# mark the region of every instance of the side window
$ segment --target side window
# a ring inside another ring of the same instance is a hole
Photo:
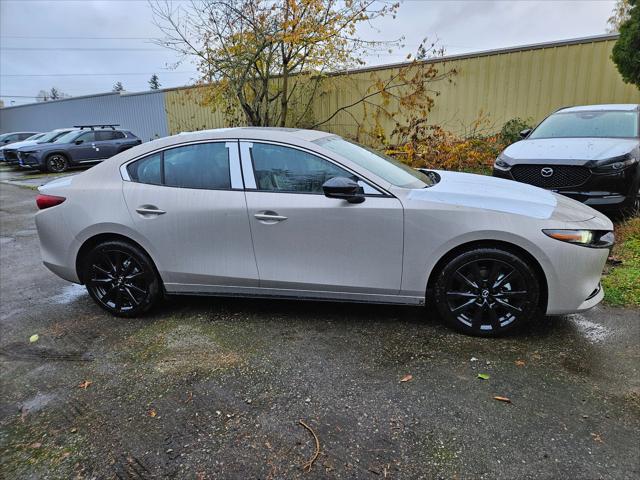
[[[162,157],[161,153],[157,153],[143,158],[132,163],[127,166],[127,170],[132,181],[140,183],[155,184],[159,185],[162,184],[162,169],[161,165],[162,161]]]
[[[105,130],[101,131],[100,130],[95,132],[96,141],[105,141],[112,140],[114,137],[113,132]]]
[[[92,132],[87,132],[77,137],[76,140],[83,140],[85,144],[86,143],[93,142],[95,141],[95,132],[91,131]]]
[[[28,138],[34,134],[28,133],[23,133],[24,134],[20,134],[18,137],[19,140],[26,140],[24,139]]]
[[[112,131],[111,133],[112,139],[120,139],[125,138],[125,136],[123,132],[119,131]]]
[[[188,188],[207,189],[231,189],[231,183],[228,150],[223,142],[191,145],[164,150],[164,184],[168,186]]]
[[[292,148],[268,144],[254,143],[251,152],[257,189],[263,191],[297,192],[304,193],[322,193],[322,186],[324,182],[333,177],[343,177],[357,179],[354,175],[326,160],[312,154]]]

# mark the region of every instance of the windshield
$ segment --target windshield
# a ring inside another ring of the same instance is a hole
[[[39,133],[31,136],[25,139],[24,141],[32,141],[40,139],[44,134],[43,133]]]
[[[70,133],[67,131],[50,131],[52,132],[45,133],[42,137],[38,139],[38,143],[46,143],[51,142],[54,140],[67,133]]]
[[[70,143],[73,141],[80,131],[76,130],[74,130],[66,133],[57,138],[53,143]]]
[[[637,138],[639,134],[638,113],[633,111],[583,111],[579,112],[556,113],[550,116],[539,125],[527,139],[552,138],[580,138],[584,137],[599,138]]]
[[[342,156],[387,181],[393,185],[405,188],[422,188],[435,184],[428,176],[386,155],[369,148],[353,142],[345,140],[339,137],[333,136],[313,141],[317,144],[329,150]]]

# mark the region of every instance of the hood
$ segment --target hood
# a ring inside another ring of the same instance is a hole
[[[24,146],[19,148],[20,151],[25,152],[43,151],[50,150],[55,150],[60,148],[64,148],[70,145],[69,143],[61,143],[49,142],[43,143],[33,142],[32,144]]]
[[[594,217],[594,211],[582,204],[540,188],[517,182],[488,176],[444,171],[437,171],[441,178],[437,184],[428,188],[412,190],[406,198],[414,200],[420,200],[471,208],[483,209],[541,219],[548,219],[559,214],[563,221],[584,221]]]
[[[26,146],[37,144],[39,142],[36,140],[31,140],[29,141],[25,141],[15,142],[11,144],[0,147],[0,150],[11,149],[17,149],[21,147]]]
[[[640,145],[640,140],[619,138],[562,138],[558,139],[544,139],[524,140],[514,143],[504,150],[503,155],[510,158],[505,160],[511,164],[516,164],[520,161],[526,161],[526,163],[547,164],[556,164],[560,161],[565,164],[574,165],[584,165],[588,162],[604,160],[619,157],[631,152]]]

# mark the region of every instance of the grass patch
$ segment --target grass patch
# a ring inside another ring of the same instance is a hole
[[[605,302],[612,306],[640,307],[640,217],[635,217],[619,223],[615,226],[616,244],[613,249],[611,257],[613,261],[607,266],[603,280],[603,285],[605,289]],[[616,266],[617,261],[623,262]]]

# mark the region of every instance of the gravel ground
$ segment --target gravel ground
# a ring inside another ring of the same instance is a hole
[[[0,187],[0,378],[1,478],[105,478],[128,479],[163,478],[451,478],[558,479],[637,478],[640,474],[640,311],[599,307],[583,315],[544,319],[517,336],[495,340],[468,338],[444,328],[433,313],[422,308],[302,302],[174,297],[143,319],[127,320],[109,317],[93,304],[83,288],[58,279],[41,265],[34,221],[34,191],[2,183]],[[319,437],[320,453],[307,472],[303,467],[315,454],[314,435],[299,422],[303,421]],[[511,403],[494,400],[495,396],[508,397]],[[40,335],[37,343],[28,341],[32,334]]]

